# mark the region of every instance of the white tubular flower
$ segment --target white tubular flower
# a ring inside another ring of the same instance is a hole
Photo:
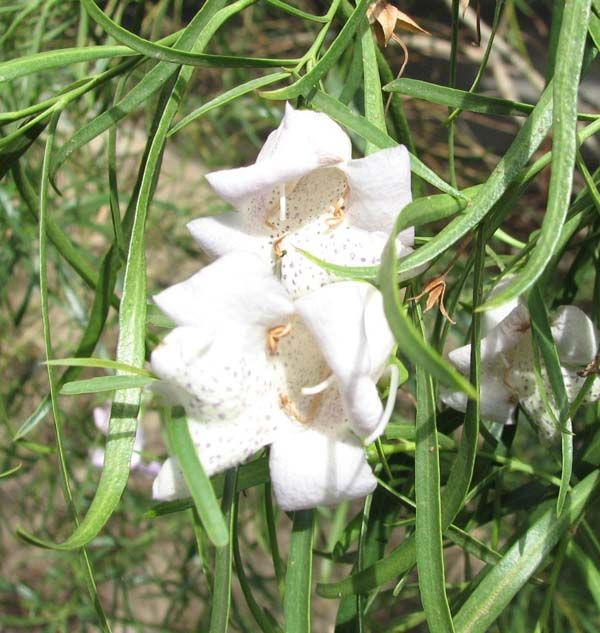
[[[155,298],[157,303],[178,325],[152,354],[152,368],[161,380],[158,389],[171,403],[185,406],[191,434],[206,472],[211,475],[240,463],[263,446],[271,445],[270,474],[277,500],[284,509],[291,510],[331,504],[369,494],[377,483],[366,461],[362,445],[382,432],[388,417],[374,387],[394,344],[384,316],[380,293],[370,285],[357,282],[341,282],[323,288],[293,303],[264,260],[252,253],[234,253],[221,258],[186,281],[169,288]],[[166,461],[152,488],[156,499],[170,499],[189,495],[181,474],[173,458]]]
[[[213,258],[235,251],[255,252],[274,266],[279,264],[282,284],[293,297],[299,297],[335,279],[332,274],[307,259],[297,248],[333,264],[349,266],[365,266],[377,264],[397,214],[411,199],[410,158],[404,145],[383,150],[361,159],[351,160],[351,142],[346,133],[332,120],[322,113],[295,110],[288,104],[280,127],[271,133],[252,166],[209,173],[206,178],[216,192],[238,210],[215,217],[204,217],[190,222],[189,229],[204,251]],[[414,238],[414,229],[407,229],[398,238],[399,255],[410,253]]]
[[[519,403],[536,425],[543,440],[552,443],[558,439],[560,432],[554,420],[558,415],[546,371],[543,366],[541,372],[545,390],[555,418],[548,413],[535,379],[530,317],[525,305],[518,305],[481,340],[481,416],[501,423],[513,423],[516,408]],[[594,360],[598,346],[598,333],[591,320],[576,306],[563,306],[556,311],[551,323],[551,328],[561,363],[562,373],[569,402],[574,400],[586,379],[579,375],[582,369]],[[449,359],[463,374],[469,375],[471,346],[467,345],[450,352]],[[447,406],[465,412],[467,403],[466,396],[456,391],[442,390],[441,399]],[[596,380],[585,398],[584,403],[600,400],[600,381]]]

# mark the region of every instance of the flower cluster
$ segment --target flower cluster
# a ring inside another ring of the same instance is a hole
[[[376,265],[397,213],[410,201],[410,165],[407,151],[402,145],[353,161],[349,136],[325,114],[296,110],[288,105],[280,127],[269,136],[253,166],[210,173],[206,178],[217,193],[236,208],[235,212],[193,220],[188,228],[213,262],[189,279],[169,288],[154,299],[177,326],[152,353],[152,369],[161,380],[156,388],[168,403],[185,407],[190,431],[204,469],[211,475],[240,463],[261,448],[270,444],[270,473],[276,498],[283,509],[294,510],[332,504],[368,495],[377,484],[362,448],[379,436],[390,418],[398,377],[388,361],[395,345],[383,311],[380,291],[361,281],[342,281],[307,258],[303,251],[337,265]],[[166,461],[154,483],[155,498],[170,499],[188,495],[183,478],[173,458]],[[386,370],[391,374],[390,397],[385,408],[375,385]],[[400,254],[411,251],[414,231],[408,229],[397,238]]]
[[[482,417],[505,424],[514,423],[516,410],[519,404],[538,429],[541,438],[545,443],[554,444],[560,436],[559,416],[545,366],[541,366],[541,386],[536,378],[530,316],[527,308],[520,302],[516,301],[511,304],[489,312],[484,323],[484,331],[489,330],[481,342],[480,353],[480,397]],[[574,401],[584,382],[585,367],[594,361],[598,348],[598,333],[592,321],[576,306],[562,306],[555,313],[551,322],[551,329],[561,364],[561,371],[569,403]],[[449,359],[463,374],[468,375],[470,368],[471,345],[467,345],[450,352]],[[441,397],[444,403],[453,408],[462,411],[466,410],[466,395],[456,391],[442,390]],[[596,380],[582,402],[589,403],[600,399],[600,381]]]

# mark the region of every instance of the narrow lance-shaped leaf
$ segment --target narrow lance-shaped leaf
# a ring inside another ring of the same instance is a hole
[[[590,499],[600,480],[600,473],[596,470],[575,486],[568,496],[562,513],[557,518],[554,500],[547,501],[536,511],[523,535],[512,545],[497,564],[481,572],[481,580],[455,616],[454,620],[457,633],[486,633],[508,604],[544,561],[566,531],[578,518]]]
[[[500,305],[519,296],[535,283],[552,257],[559,241],[561,230],[566,218],[572,187],[573,172],[575,165],[577,142],[577,107],[579,84],[590,12],[591,0],[580,0],[576,2],[569,2],[565,5],[556,56],[556,64],[552,88],[554,103],[554,111],[552,120],[553,142],[551,174],[547,207],[539,237],[526,265],[505,289],[482,307],[483,310]]]
[[[436,433],[436,416],[433,384],[431,378],[421,366],[416,367],[417,392],[415,471],[416,517],[415,543],[416,547],[416,561],[419,578],[420,595],[430,629],[433,633],[454,631],[452,620],[445,590],[445,577],[443,557],[443,543],[441,510],[439,457]]]
[[[165,428],[168,440],[168,444],[182,471],[187,486],[190,491],[196,511],[212,543],[217,547],[223,547],[227,545],[229,538],[228,529],[218,504],[210,481],[203,468],[189,432],[187,418],[182,408],[175,408],[170,416],[165,411]]]
[[[312,573],[312,549],[314,526],[314,510],[303,510],[294,512],[292,532],[286,578],[284,607],[285,629],[286,633],[310,633],[311,629],[310,620],[311,609],[310,604]]]

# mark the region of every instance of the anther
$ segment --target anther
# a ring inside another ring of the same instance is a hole
[[[326,219],[326,223],[327,223],[329,227],[333,228],[337,226],[342,223],[345,218],[345,200],[344,195],[337,200],[335,204],[330,206],[331,217]]]
[[[281,249],[281,244],[286,237],[287,237],[288,233],[285,233],[282,235],[273,242],[273,250],[277,258],[281,259],[286,253],[287,252]]]
[[[306,421],[302,415],[298,410],[296,406],[287,394],[279,394],[279,398],[281,407],[284,412],[289,416],[294,418],[301,423],[305,425]]]
[[[291,323],[287,323],[289,324],[276,326],[268,330],[267,337],[267,348],[271,354],[275,354],[278,352],[278,348],[280,339],[290,334],[292,327]]]

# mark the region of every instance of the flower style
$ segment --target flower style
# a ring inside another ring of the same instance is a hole
[[[293,510],[328,505],[369,494],[377,485],[362,448],[382,432],[392,411],[381,403],[376,386],[394,345],[385,319],[380,292],[364,282],[342,281],[322,288],[294,301],[273,273],[269,264],[252,252],[225,255],[184,282],[172,286],[155,297],[156,304],[178,325],[152,353],[152,369],[161,380],[156,387],[168,402],[185,406],[190,432],[205,470],[210,476],[241,462],[262,447],[271,444],[270,469],[275,495],[282,509]],[[166,461],[153,485],[154,498],[169,499],[188,495],[180,470],[172,458]]]
[[[527,308],[519,303],[510,313],[498,322],[481,341],[481,416],[502,423],[513,423],[517,405],[521,405],[538,429],[542,440],[553,444],[561,434],[553,418],[547,411],[535,377],[530,317]],[[556,311],[551,323],[551,329],[560,360],[563,378],[569,402],[574,400],[586,379],[580,375],[583,368],[594,360],[598,346],[598,333],[591,320],[576,306],[563,306]],[[471,346],[467,345],[450,352],[449,359],[463,374],[469,375]],[[456,391],[443,390],[441,394],[442,401],[449,406],[460,411],[466,411],[466,395]],[[545,368],[542,366],[541,374],[548,399],[553,409],[554,417],[558,417],[552,391]],[[593,402],[600,399],[600,381],[595,380],[583,403]]]
[[[158,461],[143,462],[141,454],[144,448],[146,441],[145,435],[141,427],[138,423],[130,464],[130,469],[135,470],[151,476],[157,476],[161,466]],[[94,407],[93,412],[94,425],[103,435],[108,436],[111,407],[111,403],[108,402],[102,405]],[[100,448],[95,448],[90,450],[90,458],[93,465],[97,468],[103,468],[104,462],[105,450]]]
[[[397,214],[411,200],[410,179],[410,158],[404,145],[382,150],[362,159],[351,160],[351,140],[336,123],[322,113],[295,110],[288,104],[280,127],[271,133],[252,166],[209,173],[206,178],[214,190],[238,210],[213,217],[198,218],[189,224],[190,231],[203,250],[213,259],[228,253],[243,251],[256,253],[279,270],[282,284],[295,299],[335,279],[334,275],[306,258],[298,249],[302,249],[330,263],[348,266],[365,266],[377,264]],[[398,236],[398,255],[410,253],[414,238],[414,229],[407,229]]]

